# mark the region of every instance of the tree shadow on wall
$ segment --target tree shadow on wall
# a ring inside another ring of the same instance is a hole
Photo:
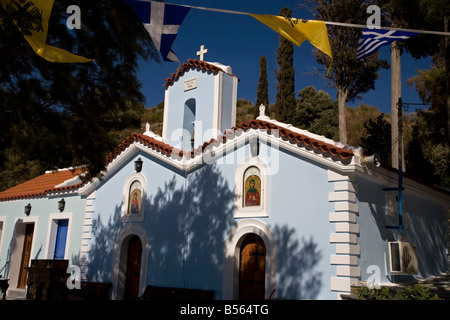
[[[296,230],[287,226],[275,226],[273,230],[274,236],[277,240],[278,250],[278,274],[277,297],[288,299],[316,299],[322,286],[322,273],[315,269],[322,257],[317,245],[311,237],[309,240],[303,238],[300,242],[296,235]]]
[[[92,223],[92,238],[90,245],[91,245],[89,254],[88,275],[88,281],[105,282],[110,282],[112,257],[114,248],[114,242],[123,224],[120,222],[121,208],[116,206],[113,214],[109,218],[107,222],[103,223],[99,215]]]
[[[217,287],[221,287],[222,283],[223,257],[224,244],[226,236],[235,223],[234,218],[234,186],[229,186],[227,181],[220,173],[215,164],[213,165],[208,165],[204,167],[190,176],[189,186],[187,196],[187,210],[185,223],[188,231],[186,235],[186,262],[189,272],[198,274],[198,270],[202,270],[202,275],[196,280],[204,286],[209,282],[216,282]]]
[[[224,251],[225,240],[232,227],[236,224],[234,217],[234,186],[230,186],[216,165],[207,165],[188,175],[186,180],[181,174],[175,173],[160,187],[153,193],[148,195],[145,204],[145,218],[143,222],[136,222],[144,228],[149,239],[150,247],[146,285],[215,290],[216,298],[220,298],[224,262]],[[321,259],[321,254],[316,243],[311,239],[303,239],[299,240],[295,229],[287,226],[274,226],[273,233],[277,242],[278,252],[278,280],[277,297],[292,299],[313,299],[317,297],[322,286],[322,274],[314,269]],[[110,282],[114,244],[117,236],[125,224],[120,221],[121,209],[118,205],[111,215],[103,221],[98,216],[93,222],[91,247],[89,255],[88,281]]]

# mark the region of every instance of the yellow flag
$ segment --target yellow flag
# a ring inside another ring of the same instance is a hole
[[[318,49],[327,54],[330,58],[330,66],[327,73],[329,72],[332,64],[332,55],[326,26],[324,21],[306,20],[291,18],[288,19],[280,16],[269,15],[249,14],[254,18],[263,23],[299,47],[305,40],[307,40]]]
[[[26,0],[0,0],[0,3],[19,29],[36,54],[51,62],[71,63],[74,62],[89,62],[94,60],[76,55],[62,49],[51,46],[46,44],[48,28],[48,23],[51,13],[54,1],[55,0],[34,0],[30,1]]]

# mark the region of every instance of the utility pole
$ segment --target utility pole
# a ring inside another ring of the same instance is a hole
[[[384,226],[388,229],[398,229],[401,233],[404,229],[403,222],[403,212],[402,208],[403,204],[403,189],[404,191],[403,182],[403,162],[401,154],[402,154],[403,136],[402,113],[403,105],[402,100],[400,97],[397,101],[396,106],[397,110],[396,111],[398,122],[397,121],[398,129],[398,155],[397,159],[398,159],[397,165],[398,169],[398,187],[383,188],[384,191],[398,191],[398,225],[394,226]],[[392,165],[394,166],[394,162]]]
[[[398,115],[398,102],[401,97],[401,51],[398,42],[394,41],[391,45],[391,129],[391,163],[392,167],[398,169],[398,165],[399,161],[398,157],[403,157],[403,153],[399,153],[400,144],[399,137],[399,130],[398,126],[399,122]]]

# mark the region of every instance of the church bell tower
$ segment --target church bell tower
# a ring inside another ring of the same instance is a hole
[[[187,63],[183,63],[166,81],[163,129],[162,136],[166,143],[182,150],[189,151],[194,149],[215,138],[226,130],[235,127],[238,78],[232,74],[232,68],[219,63],[202,61],[207,49],[202,45],[196,55],[200,55],[200,60],[194,59],[188,59]]]

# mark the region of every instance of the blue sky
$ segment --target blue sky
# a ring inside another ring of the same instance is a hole
[[[232,67],[233,72],[240,80],[238,87],[238,98],[243,98],[256,103],[256,93],[259,77],[259,61],[261,56],[265,56],[267,60],[267,67],[270,103],[275,103],[276,87],[275,70],[277,69],[276,56],[279,42],[277,33],[250,16],[191,9],[181,27],[172,48],[182,62],[191,59],[199,58],[196,54],[202,44],[209,50],[203,60],[211,62],[218,62]],[[165,3],[182,4],[211,8],[224,9],[250,13],[278,15],[281,8],[288,6],[292,9],[294,18],[301,18],[312,19],[312,15],[307,9],[298,7],[304,2],[297,0],[229,0],[225,1],[209,0],[169,0]],[[164,62],[158,63],[152,61],[140,63],[139,76],[142,86],[142,91],[146,98],[146,107],[155,106],[164,100],[164,88],[165,80],[179,65],[174,62]],[[336,100],[336,89],[328,87],[328,82],[323,78],[317,75],[313,75],[311,71],[315,67],[320,67],[314,58],[313,52],[314,48],[309,42],[305,41],[300,47],[294,46],[295,89],[297,96],[298,91],[310,85],[314,86],[317,90],[322,89],[328,92],[332,98]],[[361,100],[356,100],[346,105],[355,108],[362,102],[377,107],[381,112],[390,113],[391,96],[390,91],[390,69],[380,71],[380,76],[375,85],[375,89],[363,95]],[[402,97],[404,102],[420,103],[421,101],[413,87],[406,85],[406,80],[412,76],[416,75],[416,70],[428,69],[431,64],[430,59],[421,59],[417,60],[406,54],[402,54]],[[390,61],[390,53],[389,46],[380,47],[380,58]],[[410,108],[410,112],[416,108]]]

